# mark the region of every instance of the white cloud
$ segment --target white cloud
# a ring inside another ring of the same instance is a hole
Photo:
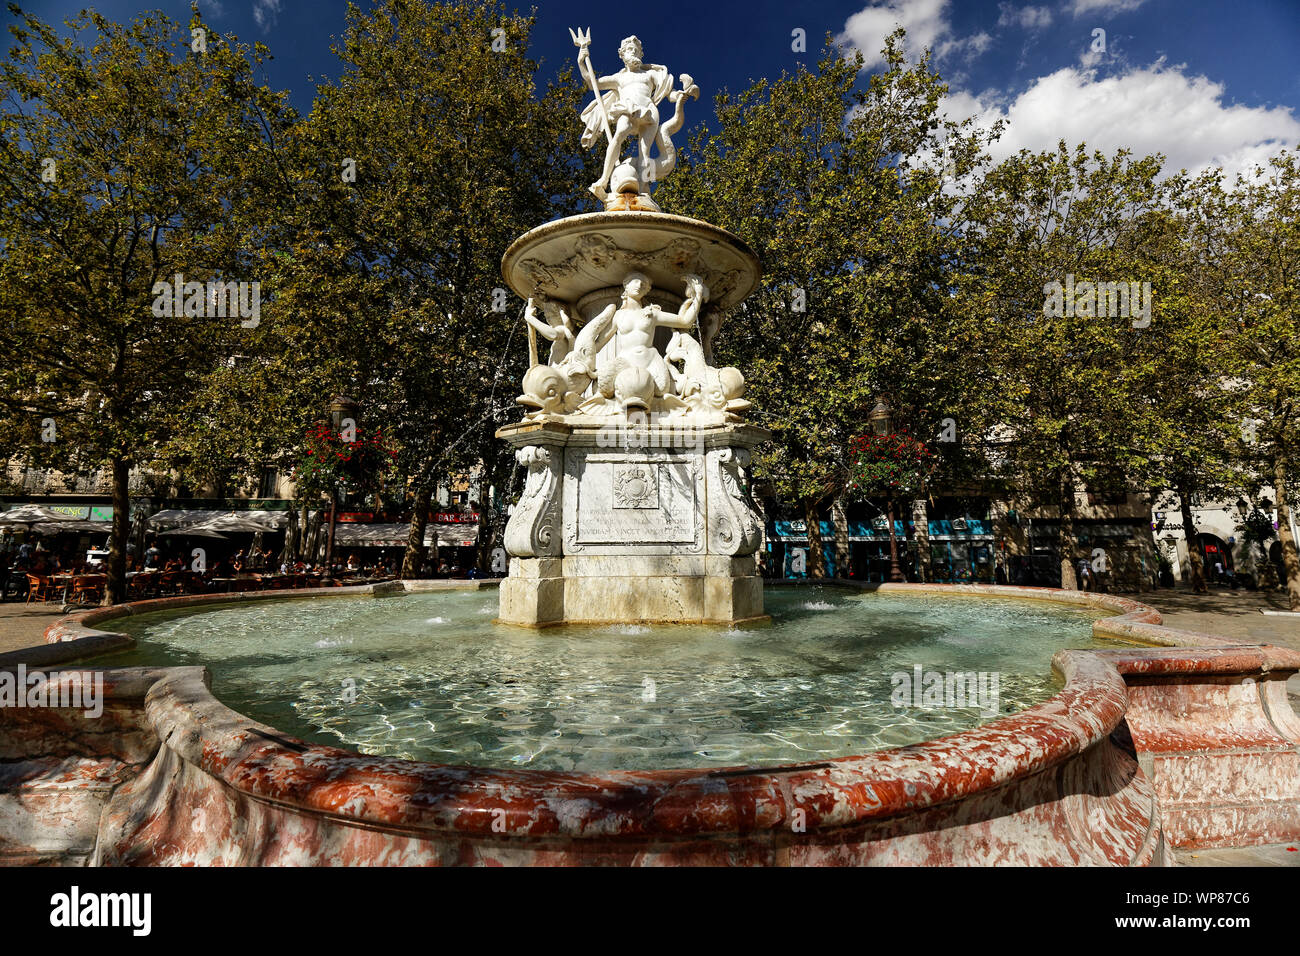
[[[948,0],[886,0],[866,7],[850,17],[838,39],[851,45],[863,54],[867,70],[884,64],[880,54],[885,38],[900,25],[906,30],[905,51],[910,59],[918,58],[924,48],[931,48],[939,60],[962,54],[968,59],[984,52],[992,44],[992,37],[984,31],[967,37],[954,37],[947,16]]]
[[[1027,6],[1017,9],[1013,4],[1004,2],[999,4],[999,14],[998,27],[1017,26],[1030,30],[1037,30],[1047,27],[1052,23],[1053,17],[1051,10],[1045,6]]]
[[[1117,14],[1135,11],[1144,4],[1146,0],[1072,0],[1068,8],[1076,17],[1086,14],[1097,14],[1107,18]]]
[[[1221,165],[1230,176],[1263,162],[1283,148],[1295,148],[1300,141],[1300,122],[1289,107],[1252,107],[1224,102],[1224,86],[1203,76],[1187,76],[1181,67],[1167,67],[1162,62],[1098,80],[1093,72],[1067,67],[1036,80],[1027,90],[1007,102],[994,91],[977,96],[963,90],[950,93],[945,109],[953,119],[974,116],[983,127],[1003,118],[1009,122],[1000,140],[989,147],[994,160],[1001,160],[1025,148],[1035,152],[1053,149],[1061,138],[1072,146],[1081,142],[1108,154],[1125,147],[1138,156],[1161,152],[1166,158],[1167,172],[1185,168],[1194,173],[1211,165]]]
[[[253,13],[254,19],[258,27],[265,30],[275,23],[282,6],[282,0],[254,0]]]
[[[223,3],[219,0],[198,0],[198,4],[202,12],[213,18],[219,18],[223,16],[225,12]]]

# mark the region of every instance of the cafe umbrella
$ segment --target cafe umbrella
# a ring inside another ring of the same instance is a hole
[[[297,511],[290,508],[288,512],[288,521],[285,533],[284,545],[279,557],[281,566],[292,566],[296,560],[296,550],[298,545],[299,531],[299,521]]]
[[[38,505],[25,505],[14,509],[0,513],[0,526],[9,525],[21,525],[29,528],[34,525],[50,522],[67,522],[80,520],[69,515],[56,512]]]
[[[202,529],[195,526],[185,528],[181,528],[163,532],[158,536],[163,537],[196,537],[226,540],[226,535],[219,532],[207,529]]]
[[[147,533],[149,524],[149,518],[148,509],[143,506],[138,506],[131,511],[131,526],[129,537],[134,546],[135,555],[143,555],[146,548]]]
[[[256,520],[234,512],[227,512],[189,526],[188,530],[193,531],[198,530],[211,531],[223,534],[238,533],[256,534],[272,529],[267,522]]]

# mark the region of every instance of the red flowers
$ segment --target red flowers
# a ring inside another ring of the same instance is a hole
[[[936,469],[939,458],[926,444],[902,432],[883,436],[871,434],[854,437],[850,443],[852,482],[850,486],[868,493],[888,489],[900,489],[911,492],[920,490]]]
[[[368,436],[361,427],[349,428],[346,434],[352,441],[345,441],[345,434],[334,430],[329,424],[322,423],[307,428],[302,457],[294,471],[294,481],[308,493],[327,493],[334,492],[365,494],[378,489],[380,479],[391,467],[398,451],[386,447],[380,431]]]

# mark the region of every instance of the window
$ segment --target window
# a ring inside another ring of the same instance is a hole
[[[1128,499],[1127,484],[1122,473],[1115,470],[1101,471],[1094,479],[1087,481],[1087,500],[1089,505],[1124,505]]]
[[[276,496],[276,490],[278,482],[278,470],[274,467],[269,466],[264,468],[260,479],[258,497],[263,498],[272,498]]]

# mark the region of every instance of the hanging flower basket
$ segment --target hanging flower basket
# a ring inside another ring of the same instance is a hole
[[[355,428],[354,441],[348,442],[328,424],[318,424],[307,431],[300,459],[293,471],[292,478],[300,492],[306,495],[332,493],[366,495],[378,490],[381,479],[391,467],[397,452],[387,446],[381,432],[367,433],[359,426]]]
[[[927,444],[904,433],[895,433],[881,436],[872,434],[855,437],[850,444],[850,490],[865,495],[902,495],[921,492],[938,467],[939,457]]]

